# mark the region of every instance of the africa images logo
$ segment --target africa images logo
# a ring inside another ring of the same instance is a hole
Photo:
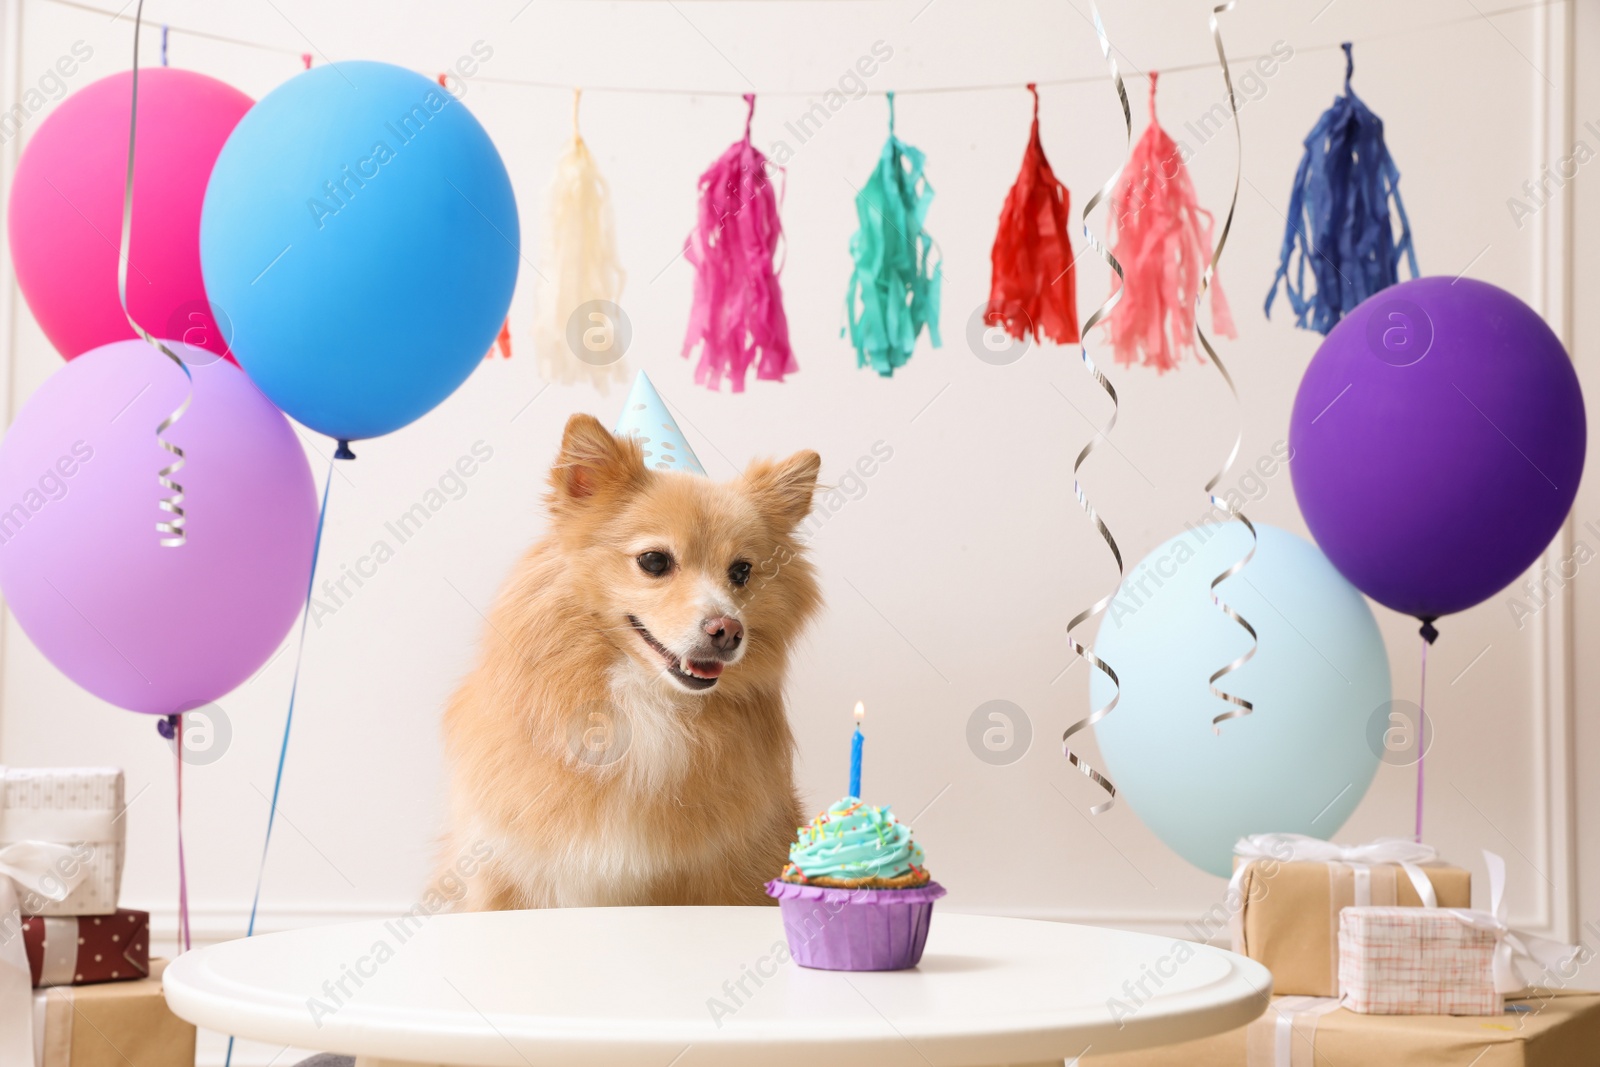
[[[73,443],[68,454],[62,456],[53,464],[42,472],[35,485],[26,490],[21,499],[0,511],[0,546],[8,543],[21,532],[24,526],[49,503],[65,498],[70,490],[69,480],[88,462],[93,458],[94,450],[86,441],[78,440]]]
[[[396,141],[393,146],[382,136],[376,139],[367,155],[353,164],[342,164],[339,176],[324,182],[322,195],[308,198],[307,206],[318,231],[324,229],[327,221],[349,206],[368,182],[377,179],[383,167],[397,158],[400,150],[424,133],[430,121],[456,99],[456,94],[441,86],[428,89],[421,100],[402,114],[384,123],[383,128]],[[472,45],[472,54],[485,61],[494,54],[491,47],[480,41]]]

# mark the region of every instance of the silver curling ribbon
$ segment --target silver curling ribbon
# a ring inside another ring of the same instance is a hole
[[[1226,461],[1204,486],[1212,505],[1243,525],[1250,534],[1251,544],[1245,555],[1210,581],[1210,596],[1219,610],[1249,634],[1251,645],[1242,655],[1212,673],[1208,680],[1210,691],[1231,707],[1214,716],[1212,722],[1215,731],[1223,721],[1250,715],[1255,709],[1251,702],[1218,686],[1219,681],[1252,659],[1259,645],[1258,633],[1241,614],[1221,598],[1217,588],[1223,581],[1241,572],[1254,557],[1258,544],[1256,529],[1240,508],[1218,497],[1214,492],[1234,465],[1242,445],[1243,427],[1242,420]],[[1200,305],[1213,280],[1235,216],[1242,173],[1242,132],[1239,124],[1237,99],[1219,27],[1218,15],[1233,10],[1236,0],[1228,0],[1214,7],[1209,17],[1209,24],[1227,92],[1236,144],[1235,173],[1231,197],[1220,233],[1197,292],[1195,329],[1198,342],[1217,369],[1228,388],[1237,409],[1240,398],[1234,380],[1200,325]]]
[[[1107,794],[1106,799],[1090,808],[1091,814],[1101,814],[1115,805],[1116,787],[1107,775],[1072,750],[1070,738],[1104,719],[1120,701],[1120,681],[1113,668],[1075,637],[1074,629],[1104,612],[1116,594],[1125,572],[1121,551],[1110,530],[1086,496],[1079,476],[1080,468],[1102,440],[1106,439],[1116,423],[1119,404],[1116,390],[1090,356],[1086,343],[1091,329],[1109,314],[1122,297],[1123,286],[1119,284],[1106,300],[1082,323],[1080,348],[1083,364],[1098,386],[1105,391],[1113,405],[1111,418],[1079,452],[1073,464],[1074,495],[1112,552],[1119,578],[1110,592],[1073,617],[1067,625],[1067,639],[1072,650],[1111,680],[1115,691],[1109,701],[1070,725],[1061,736],[1065,758]],[[1108,248],[1095,237],[1087,222],[1092,211],[1110,196],[1124,168],[1120,165],[1086,203],[1081,213],[1085,240],[1123,283],[1125,279],[1123,268]],[[1127,139],[1125,157],[1132,142],[1132,119],[1126,88],[1117,66],[1096,4],[1091,6],[1097,37],[1116,89],[1124,117]]]
[[[172,462],[157,471],[157,481],[166,494],[157,505],[169,517],[155,523],[163,547],[177,547],[186,544],[186,515],[183,506],[184,490],[174,477],[186,462],[184,450],[164,436],[189,408],[193,395],[193,375],[183,359],[142,327],[129,312],[127,297],[127,277],[130,257],[137,129],[139,74],[139,41],[142,24],[143,0],[138,1],[134,24],[129,135],[117,273],[119,303],[127,320],[137,335],[172,361],[184,374],[190,385],[183,402],[159,423],[155,431],[158,444],[173,457]]]

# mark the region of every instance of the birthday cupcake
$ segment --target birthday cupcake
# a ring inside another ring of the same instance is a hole
[[[767,892],[779,901],[791,955],[799,965],[820,969],[861,971],[905,969],[917,965],[924,948],[934,901],[946,893],[925,870],[922,850],[911,838],[911,831],[886,808],[869,805],[847,796],[799,830],[781,877],[767,884]]]

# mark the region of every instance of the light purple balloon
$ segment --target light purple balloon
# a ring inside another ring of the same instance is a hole
[[[164,437],[184,450],[187,462],[172,478],[183,487],[188,537],[182,546],[163,547],[156,523],[170,517],[157,504],[170,494],[157,483],[157,472],[174,458],[158,444],[155,427],[182,403],[188,384],[181,369],[143,341],[119,341],[93,350],[62,366],[28,400],[0,444],[0,588],[25,631],[52,663],[94,695],[125,709],[164,716],[213,702],[246,681],[277,649],[306,599],[317,516],[315,484],[298,439],[285,418],[238,368],[200,349],[167,342],[188,361],[193,377],[193,404]]]

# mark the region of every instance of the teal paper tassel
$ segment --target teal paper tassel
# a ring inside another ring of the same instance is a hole
[[[923,227],[934,192],[924,176],[924,154],[895,137],[893,93],[888,93],[889,135],[874,171],[855,199],[859,228],[851,240],[850,251],[854,264],[846,301],[847,329],[860,366],[869,366],[886,378],[907,362],[925,325],[934,348],[941,345],[938,323],[942,269],[937,247]]]

